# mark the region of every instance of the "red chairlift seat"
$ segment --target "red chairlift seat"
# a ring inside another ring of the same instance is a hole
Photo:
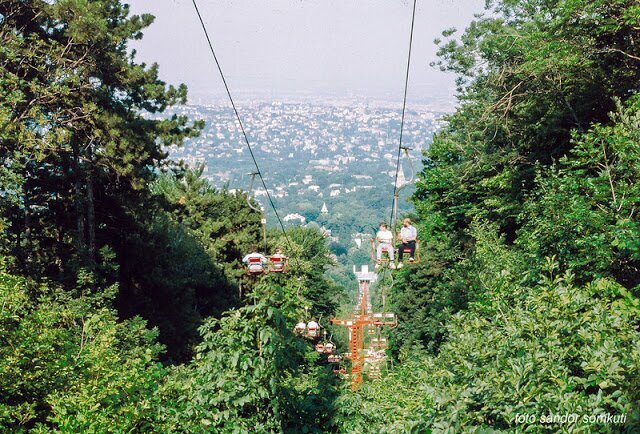
[[[307,326],[307,334],[309,338],[315,338],[319,337],[320,333],[320,326],[312,320]]]
[[[392,249],[393,248],[389,246],[385,246],[381,248],[381,259],[377,262],[384,263],[390,262],[390,252]]]
[[[334,373],[342,376],[346,376],[347,374],[347,370],[345,368],[341,368],[339,369],[334,369],[333,371]]]
[[[301,320],[294,328],[294,332],[299,335],[305,334],[304,333],[306,329],[306,324],[302,321]]]
[[[275,254],[269,257],[268,260],[268,268],[270,272],[282,273],[286,270],[288,262],[288,258],[282,255]]]
[[[402,253],[402,263],[405,264],[412,264],[419,263],[420,261],[420,242],[416,239],[416,244],[414,256],[412,261],[409,259],[411,254],[411,249],[408,247],[402,247],[400,248]]]
[[[247,268],[247,272],[250,274],[255,274],[253,275],[261,274],[265,272],[265,268],[261,258],[259,257],[252,257],[248,258]]]

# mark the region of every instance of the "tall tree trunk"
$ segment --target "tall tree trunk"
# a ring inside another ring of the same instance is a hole
[[[75,241],[76,253],[79,258],[84,258],[86,253],[85,226],[82,185],[81,182],[81,168],[77,142],[72,144],[73,156],[73,167],[74,189],[74,204],[76,212],[76,232]]]
[[[96,245],[95,214],[95,206],[93,184],[93,165],[92,144],[90,142],[87,153],[87,157],[89,164],[88,170],[86,172],[86,194],[87,216],[88,253],[89,255],[90,267],[94,269],[96,262]]]
[[[30,200],[29,193],[27,183],[29,182],[27,181],[23,184],[23,188],[24,214],[24,228],[25,240],[24,261],[25,269],[29,269],[32,261],[32,237]]]

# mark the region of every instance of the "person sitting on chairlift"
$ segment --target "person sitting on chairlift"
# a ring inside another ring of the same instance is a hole
[[[414,262],[416,247],[417,232],[416,228],[412,226],[411,221],[408,217],[403,220],[403,226],[400,232],[401,243],[398,248],[399,266],[401,268],[403,261],[403,255],[406,249],[410,250],[409,251],[409,262]]]
[[[306,324],[304,321],[301,321],[295,326],[294,330],[296,334],[301,335],[305,332],[306,328]]]
[[[393,234],[388,228],[387,223],[381,223],[380,228],[376,235],[376,239],[378,243],[376,254],[377,262],[380,263],[382,259],[382,252],[387,251],[390,261],[394,261],[394,255],[393,248],[391,244],[393,240]]]
[[[269,261],[271,262],[272,271],[276,272],[280,272],[284,271],[285,266],[288,259],[288,257],[282,254],[282,249],[279,247],[277,247],[274,254],[269,257]]]
[[[319,336],[319,325],[313,318],[307,325],[308,336],[312,338],[315,338]]]
[[[267,263],[267,258],[262,254],[257,251],[258,250],[256,246],[252,246],[252,253],[246,255],[243,259],[243,263],[246,265],[249,272],[257,274],[261,273],[265,271],[265,266]]]

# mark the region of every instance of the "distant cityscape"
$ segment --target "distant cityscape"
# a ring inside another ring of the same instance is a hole
[[[362,216],[337,216],[331,220],[332,210],[371,210],[371,226],[387,212],[392,197],[401,119],[401,108],[381,103],[355,103],[347,101],[336,101],[329,103],[299,102],[255,102],[239,107],[241,118],[269,191],[285,221],[295,225],[317,221],[329,231],[338,229],[343,237],[361,232],[368,224]],[[183,161],[190,166],[205,165],[204,175],[214,186],[249,190],[250,174],[255,168],[231,108],[228,104],[215,105],[189,105],[177,107],[176,113],[205,121],[206,125],[200,137],[186,142],[184,146],[168,148],[171,158]],[[429,146],[433,133],[443,127],[445,111],[436,104],[409,108],[406,113],[403,144],[411,149],[410,154],[416,174],[421,168],[421,152]],[[256,181],[252,193],[262,205],[266,205],[264,188]],[[400,183],[404,182],[404,176],[410,176],[410,168],[403,156]],[[336,226],[350,225],[347,232]],[[411,186],[404,196],[408,197]]]

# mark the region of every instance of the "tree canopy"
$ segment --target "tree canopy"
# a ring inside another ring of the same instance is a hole
[[[348,259],[369,260],[363,251],[332,243],[318,225],[267,230],[267,251],[280,247],[290,259],[288,272],[249,276],[242,267],[242,258],[252,245],[262,243],[261,216],[246,193],[210,186],[201,167],[191,167],[169,160],[166,149],[198,134],[203,122],[171,114],[171,106],[186,103],[187,87],[168,85],[159,79],[157,65],[139,64],[129,46],[154,21],[151,15],[134,16],[120,0],[0,1],[0,355],[0,430],[10,432],[499,432],[631,433],[640,431],[640,193],[638,185],[640,170],[640,6],[635,0],[488,0],[487,9],[458,37],[455,29],[444,30],[436,65],[457,75],[459,104],[427,152],[413,199],[423,259],[394,272],[385,307],[397,313],[399,325],[389,333],[388,365],[380,378],[353,392],[314,346],[318,341],[294,333],[295,324],[317,319],[342,354],[349,350],[329,320],[339,312],[350,312]],[[336,205],[337,221],[360,221],[367,217],[362,210]],[[573,423],[545,422],[545,415],[577,415]]]

